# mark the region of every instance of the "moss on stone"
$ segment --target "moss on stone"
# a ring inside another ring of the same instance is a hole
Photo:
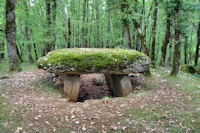
[[[149,69],[150,59],[144,54],[137,51],[124,49],[96,49],[82,48],[80,49],[77,48],[73,49],[64,49],[56,50],[47,54],[46,56],[38,60],[37,64],[39,69],[40,68],[44,69],[50,72],[59,73],[88,73],[92,72],[117,71],[123,71],[123,73],[137,72],[141,72],[148,71]]]
[[[185,64],[181,66],[181,71],[192,74],[194,74],[196,71],[194,67],[190,65]]]
[[[196,68],[195,66],[196,74],[197,72],[200,76],[200,66],[197,66]]]

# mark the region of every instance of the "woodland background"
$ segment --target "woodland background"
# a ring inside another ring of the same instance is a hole
[[[5,12],[9,10],[9,6],[14,8],[10,9],[15,12],[15,17],[12,26],[15,27],[10,33],[14,33],[11,40],[14,40],[11,45],[15,47],[16,55],[13,56],[18,58],[21,62],[25,62],[29,61],[31,63],[35,62],[41,57],[45,55],[50,51],[55,49],[81,47],[113,48],[117,47],[134,49],[143,52],[151,57],[153,65],[172,66],[175,75],[177,75],[180,64],[189,64],[197,66],[198,64],[200,37],[200,3],[196,0],[59,0],[32,0],[28,1],[24,0],[18,0],[12,3],[12,0],[1,0],[0,5],[0,58],[8,60],[7,53],[8,52],[13,50],[7,49],[6,42],[7,29],[13,29],[6,22],[7,16]],[[13,62],[14,58],[8,61]],[[12,65],[10,65],[10,70],[12,70]]]

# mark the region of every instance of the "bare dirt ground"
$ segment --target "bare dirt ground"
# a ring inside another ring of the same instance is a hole
[[[46,83],[54,80],[54,76],[42,70],[33,69],[35,70],[24,71],[17,74],[10,75],[8,79],[0,80],[0,88],[5,92],[1,95],[10,102],[8,103],[13,107],[10,111],[10,118],[17,113],[18,115],[16,126],[11,126],[13,122],[13,119],[9,119],[4,122],[2,126],[10,126],[10,131],[12,132],[16,131],[20,127],[21,132],[32,133],[38,132],[45,133],[56,132],[60,133],[61,132],[65,133],[70,132],[72,133],[77,132],[100,132],[104,133],[109,132],[162,132],[166,130],[158,127],[153,128],[145,122],[141,125],[141,123],[132,117],[132,113],[127,113],[133,108],[141,109],[146,108],[151,111],[154,111],[154,107],[148,106],[148,101],[158,105],[160,101],[172,99],[176,96],[181,98],[184,93],[179,95],[173,88],[168,85],[167,81],[163,79],[160,75],[156,75],[155,78],[146,78],[144,77],[132,78],[133,85],[135,86],[135,94],[129,97],[123,98],[109,98],[104,96],[109,96],[108,88],[104,82],[102,86],[97,86],[93,85],[92,80],[93,77],[104,78],[103,75],[96,74],[92,75],[83,75],[81,78],[81,91],[80,98],[83,102],[72,103],[56,91],[47,91],[49,88]],[[139,93],[141,90],[145,92],[145,95],[154,95],[150,99],[145,97],[143,93]],[[188,108],[180,101],[179,105],[183,110]],[[148,81],[154,84],[154,86],[143,84]],[[159,87],[155,85],[159,83]],[[94,99],[92,100],[85,100],[87,99]]]

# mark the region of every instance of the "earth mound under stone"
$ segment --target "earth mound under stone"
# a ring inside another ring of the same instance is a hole
[[[38,60],[37,64],[39,69],[40,68],[41,68],[48,71],[49,72],[60,74],[64,73],[67,74],[76,74],[97,73],[102,73],[119,74],[140,73],[147,72],[149,71],[150,59],[144,54],[134,50],[122,49],[102,49],[80,48],[73,48],[71,49],[62,49],[53,51],[49,53],[44,57]]]

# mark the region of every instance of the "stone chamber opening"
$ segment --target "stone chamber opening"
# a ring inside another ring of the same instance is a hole
[[[87,100],[94,99],[101,99],[105,97],[112,97],[111,93],[106,83],[105,79],[104,74],[84,74],[82,75],[81,76],[81,83],[79,95],[78,102],[83,102]]]
[[[78,100],[77,102],[83,102],[87,100],[96,99],[101,99],[107,97],[114,97],[111,91],[107,85],[104,74],[103,73],[101,74],[97,73],[99,74],[82,74],[80,77],[80,81],[81,85],[80,86],[80,90]],[[53,75],[55,76],[51,77],[54,82],[54,88],[60,90],[61,92],[64,86],[64,79],[65,79],[64,75],[60,76]],[[138,83],[137,78],[131,77],[130,75],[131,81],[131,83],[134,89],[137,85],[138,87]]]

